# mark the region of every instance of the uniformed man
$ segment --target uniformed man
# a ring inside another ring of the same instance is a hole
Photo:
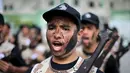
[[[63,3],[52,9],[48,11],[43,14],[43,18],[47,21],[47,29],[46,36],[48,43],[49,46],[52,53],[52,56],[40,63],[35,65],[31,71],[27,73],[73,73],[77,71],[84,60],[84,59],[78,56],[76,51],[75,46],[76,45],[78,40],[77,37],[78,32],[80,29],[80,13],[75,9],[70,6],[66,3]],[[93,70],[89,73],[103,73],[97,69],[95,70],[91,69]]]
[[[84,57],[82,58],[87,58],[91,56],[97,47],[99,43],[98,37],[99,31],[99,20],[98,16],[90,12],[86,13],[82,16],[81,22],[82,26],[80,33],[81,31],[82,33],[82,37],[81,41],[82,39],[81,46],[77,47],[77,50],[80,56]]]
[[[98,45],[100,40],[99,39],[98,35],[100,30],[99,27],[99,22],[100,24],[98,16],[93,13],[89,12],[87,13],[85,13],[82,17],[81,22],[82,26],[81,30],[82,34],[82,39],[81,46],[77,47],[77,51],[79,54],[81,56],[86,59],[87,58],[91,57]],[[104,65],[99,69],[103,71],[106,73],[118,73],[117,66],[116,68],[117,63],[116,65],[116,60],[112,58],[112,59],[109,59],[109,61],[111,60],[112,66],[108,65],[108,64],[107,62],[104,68]],[[111,43],[111,39],[109,42],[108,41],[104,48],[104,49]]]

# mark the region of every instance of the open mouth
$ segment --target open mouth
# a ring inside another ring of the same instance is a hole
[[[62,49],[63,43],[58,41],[56,41],[52,43],[53,45],[53,50],[56,51],[61,51]]]
[[[82,40],[84,44],[88,44],[89,40],[89,37],[83,37]]]
[[[64,44],[60,42],[53,42],[53,45],[56,46],[62,46]]]
[[[89,40],[89,37],[83,37],[84,40]]]

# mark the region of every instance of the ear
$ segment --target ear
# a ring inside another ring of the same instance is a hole
[[[78,33],[77,38],[78,40],[76,41],[80,42],[82,37],[83,31],[81,28]]]
[[[97,37],[98,35],[100,30],[98,29],[97,28],[96,35]]]

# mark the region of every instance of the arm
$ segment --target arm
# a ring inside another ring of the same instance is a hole
[[[0,70],[6,73],[25,73],[28,69],[29,68],[25,66],[19,67],[17,67],[7,63],[7,62],[0,60]]]

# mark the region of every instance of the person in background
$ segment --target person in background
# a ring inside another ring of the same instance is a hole
[[[81,45],[77,47],[77,51],[79,55],[86,59],[87,58],[88,58],[92,55],[99,43],[99,40],[98,37],[99,39],[98,35],[100,30],[99,29],[99,20],[98,16],[90,12],[87,12],[89,13],[84,13],[86,14],[82,15],[81,23],[82,27],[80,32],[82,32],[82,34]]]
[[[17,35],[17,44],[20,50],[22,50],[29,46],[30,42],[31,42],[29,38],[29,34],[30,28],[26,25],[22,25],[20,28],[20,30]]]
[[[113,33],[113,35],[118,35],[119,37],[115,43],[111,50],[106,57],[106,63],[104,67],[104,72],[107,73],[119,73],[119,60],[117,58],[116,52],[120,51],[119,50],[119,46],[121,37],[119,35],[117,28],[116,29],[115,27],[111,29]]]
[[[5,37],[5,41],[6,39],[7,41],[13,43],[11,44],[15,44],[15,37],[11,32],[11,27],[9,23],[5,23],[3,29],[3,33]]]
[[[82,34],[82,41],[80,46],[78,48],[77,46],[77,51],[79,54],[81,56],[86,59],[87,58],[91,57],[97,47],[99,43],[99,39],[98,34],[100,30],[99,27],[99,20],[98,16],[90,12],[89,12],[87,13],[86,13],[83,15],[82,16],[81,22],[82,26],[81,30]],[[104,69],[104,67],[99,69],[106,73],[118,73],[117,64],[116,60],[112,55],[109,59],[108,57],[109,64],[109,66],[107,62]],[[102,31],[107,31],[108,26],[106,25],[104,30]],[[103,47],[105,48],[110,41]],[[112,60],[111,64],[112,63],[110,67],[110,60],[111,62]]]
[[[5,31],[3,34],[4,22],[4,18],[2,14],[0,14],[0,72],[5,73],[25,73],[26,72],[28,68],[25,64],[23,59],[22,59],[19,51],[17,47],[11,43],[10,42],[6,42],[5,44],[5,36],[4,38]],[[11,52],[11,53],[7,55],[6,53],[8,52],[5,52],[5,50],[8,51],[7,49],[12,49],[10,50]],[[3,51],[4,49],[4,53]]]
[[[0,46],[2,42],[3,44],[4,38],[3,34],[2,30],[3,32],[4,20],[3,16],[0,12]]]
[[[31,66],[36,63],[40,62],[45,59],[44,52],[45,54],[46,48],[43,43],[42,40],[41,29],[39,27],[35,26],[34,25],[31,29],[30,27],[30,32],[29,37],[31,42],[29,46],[29,47],[24,50],[23,50],[21,54],[26,63],[30,66]]]

